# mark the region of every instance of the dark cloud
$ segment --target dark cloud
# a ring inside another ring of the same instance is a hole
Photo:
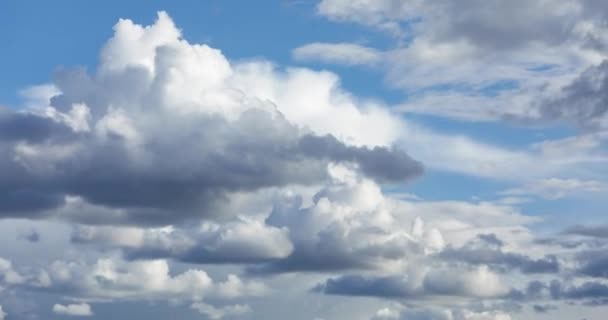
[[[420,283],[413,281],[407,276],[394,275],[388,276],[375,276],[345,275],[329,279],[313,288],[313,291],[333,295],[358,296],[365,296],[387,298],[400,298],[421,299],[433,296],[449,296],[492,298],[510,298],[513,294],[500,287],[496,279],[485,270],[465,271],[452,275],[446,275],[445,271],[437,270],[426,274]]]
[[[300,139],[300,147],[304,153],[321,158],[325,158],[332,161],[339,162],[349,161],[358,164],[363,173],[371,178],[381,182],[402,182],[421,174],[423,169],[421,163],[413,160],[404,152],[399,150],[393,150],[383,147],[375,147],[372,149],[357,147],[346,146],[331,135],[327,135],[322,137],[318,137],[307,135]]]
[[[482,235],[478,238],[484,242],[492,244],[489,246],[477,246],[471,243],[459,248],[448,246],[438,254],[440,259],[449,261],[462,262],[473,265],[486,265],[505,272],[516,269],[524,273],[557,273],[560,269],[559,261],[555,255],[548,255],[543,258],[535,259],[529,257],[522,254],[508,252],[504,252],[500,247],[503,243],[493,237],[489,237],[486,235]]]
[[[590,67],[571,83],[562,89],[561,95],[555,99],[547,102],[540,108],[541,113],[544,118],[551,120],[563,120],[576,123],[581,126],[594,129],[605,127],[608,120],[606,116],[608,112],[608,61],[605,61],[598,65]]]
[[[600,278],[608,278],[608,250],[596,250],[592,251],[581,252],[577,254],[577,258],[581,266],[577,271],[581,275]]]
[[[327,163],[332,162],[352,163],[360,167],[364,174],[381,181],[401,182],[420,174],[422,166],[402,152],[385,148],[349,147],[330,136],[319,137],[309,134],[301,136],[299,129],[288,122],[279,114],[273,115],[260,109],[249,109],[232,123],[220,117],[202,115],[194,116],[164,115],[161,126],[160,118],[144,124],[137,123],[135,129],[147,132],[136,145],[119,132],[102,138],[98,133],[73,134],[66,140],[65,132],[71,129],[48,118],[33,116],[5,116],[1,129],[11,131],[8,136],[30,142],[32,151],[18,161],[14,143],[0,145],[5,151],[0,158],[0,172],[4,173],[0,186],[0,211],[3,216],[32,217],[63,205],[66,195],[82,197],[86,202],[105,208],[127,210],[125,215],[97,220],[83,212],[77,213],[75,219],[88,223],[108,223],[163,224],[182,220],[195,216],[208,217],[222,215],[222,204],[227,203],[230,192],[255,190],[291,184],[315,184],[327,179]],[[23,122],[37,129],[30,132],[21,128]],[[160,129],[150,131],[149,126],[156,126]]]
[[[5,109],[0,106],[0,143],[10,141],[20,141],[34,143],[40,143],[50,139],[57,139],[61,138],[66,139],[74,135],[74,132],[63,124],[46,117],[30,113]]]
[[[400,277],[365,277],[357,275],[346,275],[337,278],[329,279],[324,283],[316,286],[313,290],[317,292],[321,292],[325,294],[336,295],[361,296],[366,296],[390,298],[394,298],[413,297],[423,292],[417,292],[412,289],[406,278]]]
[[[516,301],[540,301],[549,299],[556,300],[564,300],[579,301],[584,304],[593,303],[603,300],[608,300],[608,285],[600,282],[586,281],[578,285],[566,285],[560,280],[553,280],[547,283],[542,281],[535,280],[528,283],[527,288],[522,291],[514,289],[509,293],[508,297]]]
[[[494,246],[498,247],[502,247],[504,244],[504,242],[498,238],[495,234],[491,233],[489,234],[480,234],[476,237],[478,237],[478,239],[482,240],[487,243]]]
[[[565,230],[563,234],[574,235],[578,235],[590,237],[601,238],[608,238],[608,226],[604,225],[598,226],[592,226],[576,225]]]

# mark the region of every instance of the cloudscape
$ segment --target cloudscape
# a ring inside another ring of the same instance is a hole
[[[608,2],[600,0],[436,0],[138,1],[8,1],[0,5],[0,320],[63,319],[462,320],[604,320],[608,312]]]

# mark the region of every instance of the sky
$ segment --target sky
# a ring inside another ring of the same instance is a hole
[[[0,4],[0,320],[41,319],[129,319],[458,320],[602,320],[608,311],[608,41],[608,4],[599,0],[434,0],[159,1],[7,1]]]

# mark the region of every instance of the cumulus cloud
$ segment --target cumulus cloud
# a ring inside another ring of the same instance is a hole
[[[221,300],[264,295],[267,291],[266,285],[255,281],[245,281],[232,274],[228,275],[224,281],[215,281],[205,271],[198,269],[189,269],[179,273],[171,272],[169,264],[166,260],[155,260],[130,262],[112,258],[100,258],[92,264],[84,261],[70,261],[58,260],[53,262],[47,267],[24,271],[20,281],[4,281],[8,286],[35,292],[46,292],[68,297],[76,297],[82,299],[98,299],[105,300],[119,299],[125,301],[155,300],[188,301],[197,302],[207,298]]]
[[[403,182],[422,173],[422,165],[391,145],[397,121],[387,111],[362,105],[340,92],[333,75],[303,70],[291,70],[285,75],[260,62],[232,64],[215,48],[186,42],[167,14],[160,12],[156,23],[146,28],[127,20],[117,22],[114,35],[104,46],[97,72],[91,75],[81,69],[58,70],[53,82],[59,92],[43,105],[22,111],[3,110],[0,116],[3,156],[0,161],[5,178],[0,185],[0,210],[3,216],[22,217],[37,217],[61,211],[70,218],[89,223],[101,221],[85,212],[106,212],[104,222],[116,224],[167,224],[195,217],[223,216],[231,194],[293,184],[308,185],[321,183],[328,178],[327,168],[330,163],[348,163],[372,178],[384,182]],[[289,90],[311,90],[306,102],[318,105],[303,112]],[[358,134],[358,128],[376,124],[383,124],[376,137]],[[329,127],[325,119],[328,112],[338,115]],[[252,84],[251,73],[257,69],[264,70]],[[81,211],[73,206],[87,207]]]
[[[276,260],[287,256],[293,251],[293,246],[288,236],[288,230],[284,228],[278,228],[266,225],[259,221],[242,219],[229,222],[219,223],[205,222],[197,228],[146,228],[78,226],[74,229],[71,239],[72,243],[100,246],[104,248],[121,248],[125,257],[131,260],[142,259],[170,258],[184,262],[191,263],[258,263]]]
[[[302,197],[295,195],[288,195],[277,202],[266,220],[267,225],[288,229],[290,239],[294,246],[293,252],[284,259],[261,266],[252,267],[250,271],[263,273],[309,271],[332,271],[354,269],[375,269],[385,267],[392,262],[396,263],[410,254],[415,254],[427,250],[436,250],[443,245],[441,234],[436,230],[432,230],[428,233],[415,235],[403,230],[392,224],[397,218],[392,211],[393,202],[383,196],[379,186],[371,180],[358,177],[351,178],[342,176],[336,178],[335,182],[315,194],[311,205],[304,207]]]
[[[52,309],[54,313],[61,315],[70,316],[78,316],[82,317],[87,316],[92,316],[93,314],[92,310],[89,304],[85,303],[79,304],[71,304],[65,305],[59,304],[55,304]]]

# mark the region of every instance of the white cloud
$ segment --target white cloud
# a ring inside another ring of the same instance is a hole
[[[360,45],[348,43],[311,43],[294,49],[292,52],[294,59],[301,61],[318,61],[326,63],[331,63],[347,65],[373,65],[379,62],[382,56],[382,55],[378,50]]]
[[[0,284],[13,285],[23,283],[25,280],[22,275],[21,275],[14,269],[11,261],[1,258],[0,259]]]
[[[204,303],[197,302],[191,305],[191,308],[208,317],[209,319],[214,320],[221,319],[228,316],[229,317],[239,316],[252,312],[251,308],[247,305],[230,305],[218,307]]]
[[[607,190],[605,184],[599,181],[573,179],[547,178],[516,188],[509,189],[501,192],[500,194],[508,196],[536,196],[553,200],[565,197],[571,194],[584,194],[601,192]]]
[[[29,268],[24,271],[27,275],[23,277],[24,281],[8,283],[12,288],[28,289],[33,291],[42,290],[70,297],[76,297],[82,299],[114,299],[139,301],[144,300],[163,300],[193,302],[201,301],[205,298],[212,298],[216,300],[231,299],[242,297],[260,296],[266,294],[268,290],[266,286],[259,282],[242,280],[235,275],[229,274],[224,281],[215,281],[205,271],[198,269],[188,269],[180,273],[171,272],[168,261],[162,259],[143,261],[128,262],[117,258],[108,257],[99,259],[94,263],[90,264],[80,260],[65,261],[60,259],[50,263],[48,267],[35,269]]]
[[[80,317],[89,316],[93,316],[92,310],[89,304],[85,303],[79,304],[69,304],[67,305],[55,304],[52,309],[54,313],[61,315],[72,316],[82,316]]]

